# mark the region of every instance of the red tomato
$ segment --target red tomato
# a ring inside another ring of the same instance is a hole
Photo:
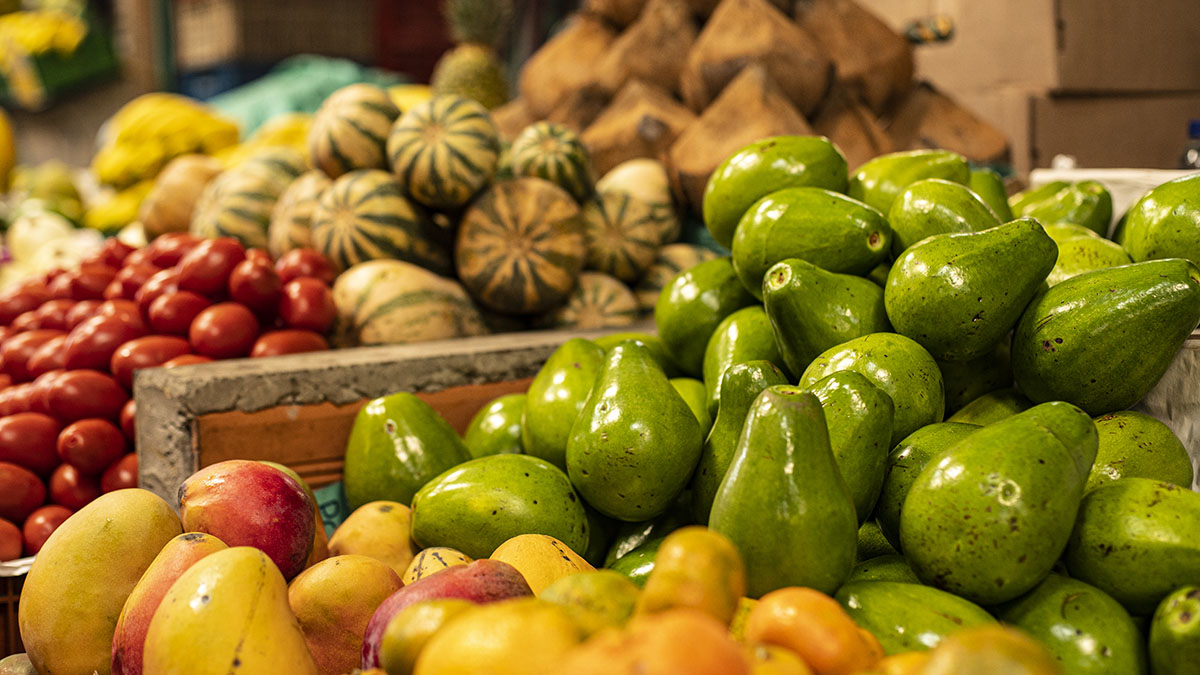
[[[150,326],[157,333],[176,335],[187,335],[192,322],[199,313],[212,304],[210,300],[199,294],[189,291],[174,291],[160,295],[149,305],[148,315]]]
[[[42,328],[41,322],[41,318],[36,309],[27,311],[17,316],[11,323],[9,327],[16,332],[23,332]]]
[[[141,286],[160,270],[155,266],[143,263],[136,265],[127,265],[118,271],[105,293],[105,298],[123,298],[132,300]],[[115,294],[110,295],[109,291],[116,287]]]
[[[194,365],[213,362],[213,358],[197,354],[187,354],[170,360],[164,363],[161,367],[168,368],[182,366]],[[1,397],[4,392],[0,392]]]
[[[6,290],[0,294],[0,324],[9,325],[18,315],[38,307],[44,302],[52,298],[47,288],[43,285],[37,286],[20,286]]]
[[[11,522],[4,519],[0,519],[0,562],[4,561],[13,560],[21,557],[23,542],[21,531]]]
[[[101,303],[99,300],[85,300],[74,304],[72,308],[68,310],[65,317],[66,321],[66,328],[63,330],[69,330],[75,327],[92,316]]]
[[[25,522],[23,528],[23,536],[26,555],[35,555],[55,530],[73,514],[72,510],[59,505],[47,505],[34,511]]]
[[[69,423],[80,419],[93,418],[117,419],[121,409],[129,397],[125,390],[111,377],[103,373],[92,370],[72,370],[57,375],[47,386],[46,396],[47,406],[51,415],[63,422]]]
[[[184,290],[190,290],[211,297],[225,292],[230,275],[236,266],[245,259],[245,249],[238,240],[228,237],[202,241],[178,262],[179,280],[179,287]]]
[[[171,336],[146,336],[124,343],[114,352],[110,364],[110,371],[120,384],[127,389],[131,389],[134,370],[157,367],[178,356],[190,353],[191,349],[187,340],[181,337]]]
[[[26,367],[30,377],[35,379],[50,371],[65,369],[65,345],[67,337],[63,334],[52,338],[44,343],[34,351],[28,360]]]
[[[128,256],[135,251],[135,248],[115,238],[107,238],[102,246],[96,258],[101,262],[114,268],[120,268]]]
[[[32,382],[25,382],[9,387],[6,391],[10,392],[10,414],[15,414],[25,412],[35,412],[33,405],[33,398],[37,391]]]
[[[57,439],[56,446],[57,453],[61,460],[85,474],[94,475],[103,472],[107,467],[126,453],[126,440],[122,431],[110,421],[103,419],[84,419],[72,423],[62,430]]]
[[[148,330],[137,302],[127,299],[119,298],[107,300],[97,306],[94,315],[116,317],[133,326],[140,327],[143,331]]]
[[[151,265],[161,269],[161,267],[153,264],[150,260],[150,250],[147,248],[133,250],[123,261],[123,266],[133,266],[145,264]]]
[[[10,327],[6,326],[0,326],[0,344],[16,333]]]
[[[119,425],[131,446],[136,443],[135,423],[136,413],[136,402],[134,398],[130,398],[121,409],[119,417]]]
[[[121,489],[138,487],[138,461],[136,453],[131,452],[125,455],[109,466],[104,472],[100,480],[102,492],[106,493]]]
[[[67,316],[70,311],[77,303],[67,299],[53,299],[44,303],[36,310],[40,319],[40,327],[61,330],[68,330]]]
[[[325,339],[319,334],[308,330],[287,329],[264,333],[258,338],[250,353],[250,357],[264,357],[327,350],[329,346]]]
[[[10,415],[0,419],[0,461],[16,464],[44,478],[48,475],[59,462],[56,446],[61,426],[55,419],[47,415],[34,412],[29,412]]]
[[[98,475],[86,475],[70,464],[62,464],[54,472],[49,481],[49,493],[51,502],[74,510],[78,510],[100,496],[101,492]]]
[[[200,354],[220,359],[247,356],[259,331],[258,321],[252,312],[245,306],[234,302],[224,302],[212,306],[202,311],[192,323],[189,329],[189,341],[194,351]]]
[[[46,501],[46,489],[39,477],[23,467],[7,462],[0,462],[0,517],[15,522],[21,522]]]
[[[10,387],[0,391],[0,416],[6,416],[14,414],[12,403],[13,393],[13,387]]]
[[[200,239],[186,232],[164,234],[158,237],[147,246],[146,253],[149,262],[161,268],[167,268],[176,265],[181,259],[185,255],[200,243]]]
[[[104,265],[96,265],[91,267],[64,274],[58,277],[50,284],[52,294],[57,298],[66,297],[73,300],[98,299],[103,298],[105,289],[111,281],[115,278],[116,270]],[[62,295],[64,285],[66,290],[66,296]]]
[[[147,313],[152,302],[161,295],[178,290],[179,273],[175,268],[162,269],[149,278],[135,294],[135,300],[143,313]]]
[[[308,277],[302,277],[289,282],[283,287],[283,295],[279,307],[279,314],[290,327],[310,330],[320,333],[325,333],[332,327],[337,311],[331,290],[321,281]]]
[[[246,249],[246,260],[258,262],[269,265],[273,265],[274,262],[269,252],[264,249],[257,248]]]
[[[48,394],[50,389],[57,377],[66,372],[64,368],[63,370],[51,370],[37,377],[33,382],[33,392],[30,397],[31,399],[31,411],[41,413],[53,417],[48,402]]]
[[[65,353],[65,365],[68,370],[89,368],[99,370],[108,369],[114,351],[124,343],[144,335],[146,331],[138,318],[136,324],[120,316],[105,316],[97,314],[75,328],[69,334],[64,347]]]
[[[13,383],[11,377],[6,374],[0,373],[0,390],[10,387]]]
[[[38,348],[54,337],[63,335],[62,331],[47,329],[38,329],[18,334],[6,340],[0,348],[0,369],[11,377],[14,382],[23,382],[31,379],[28,368],[28,360]]]
[[[276,263],[276,269],[281,279],[285,284],[295,279],[305,277],[315,278],[330,286],[336,277],[336,273],[333,267],[325,256],[314,249],[308,248],[298,248],[284,253]]]
[[[282,282],[273,267],[269,264],[247,259],[238,264],[230,274],[228,288],[230,298],[245,305],[256,312],[263,312],[275,309],[281,297]]]

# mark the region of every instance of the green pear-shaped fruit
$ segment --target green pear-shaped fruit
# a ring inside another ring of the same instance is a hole
[[[902,555],[895,553],[861,561],[854,567],[846,583],[862,581],[886,581],[916,584],[921,583]]]
[[[897,258],[906,250],[923,239],[938,234],[978,232],[999,226],[1001,222],[989,207],[968,186],[938,178],[930,178],[915,182],[905,188],[893,203],[886,215],[893,231],[892,252]]]
[[[1200,174],[1191,174],[1162,184],[1148,192],[1127,212],[1120,242],[1134,261],[1179,257],[1200,265]]]
[[[1015,217],[1031,217],[1043,222],[1069,222],[1086,227],[1103,236],[1108,235],[1108,228],[1113,216],[1113,206],[1111,194],[1104,186],[1095,181],[1082,181],[1074,184],[1058,181],[1011,196],[1009,203]]]
[[[886,214],[905,187],[919,180],[930,178],[940,178],[966,185],[969,181],[970,172],[966,159],[957,153],[944,150],[916,150],[890,153],[875,158],[861,165],[850,178],[847,194],[853,198],[863,202]]]
[[[935,457],[915,479],[901,508],[901,548],[921,581],[984,605],[1008,601],[1030,590],[1048,574],[1067,544],[1098,443],[1093,423],[1083,411],[1067,403],[1046,403],[974,432]]]
[[[829,594],[837,590],[848,576],[854,564],[858,526],[851,497],[834,458],[820,402],[814,394],[789,386],[772,386],[760,393],[747,417],[737,451],[714,501],[708,527],[728,537],[737,547],[745,563],[748,595],[756,598],[776,589],[788,586],[807,586]]]
[[[1013,389],[1001,389],[981,395],[950,416],[946,421],[972,424],[980,426],[986,426],[1000,421],[1033,407],[1033,403],[1021,393]]]
[[[882,533],[876,520],[868,519],[860,526],[857,539],[856,560],[860,562],[887,555],[894,555],[898,553]]]
[[[1141,412],[1127,410],[1113,413],[1096,418],[1095,423],[1099,436],[1099,447],[1096,459],[1088,478],[1086,489],[1089,491],[1103,484],[1127,477],[1148,478],[1190,488],[1194,479],[1194,470],[1186,448],[1176,435],[1166,424]]]
[[[515,393],[501,396],[488,403],[472,418],[464,435],[464,442],[471,456],[476,457],[498,454],[523,452],[521,437],[526,395],[522,393]]]
[[[680,377],[669,379],[670,383],[695,415],[700,427],[702,437],[707,437],[713,423],[713,418],[709,411],[707,400],[707,392],[703,382],[693,378]]]
[[[603,567],[613,568],[615,562],[636,550],[643,549],[652,544],[656,547],[670,533],[682,527],[692,524],[689,513],[690,497],[686,491],[663,513],[650,520],[638,522],[622,522],[617,524],[612,541],[603,561]]]
[[[1053,267],[1057,254],[1056,246],[1036,221],[1021,219],[980,232],[936,235],[911,247],[894,263],[885,288],[885,303],[888,316],[896,331],[917,341],[937,359],[952,361],[967,361],[984,356],[1000,343],[1020,318],[1023,311]]]
[[[706,185],[702,206],[704,223],[715,240],[724,247],[729,248],[739,221],[745,211],[758,199],[772,192],[789,187],[811,186],[841,192],[846,190],[848,178],[847,161],[836,146],[825,137],[780,135],[766,138],[747,145],[725,159],[711,175]]]
[[[654,311],[657,330],[671,357],[688,376],[701,375],[705,348],[714,329],[729,315],[741,308],[755,304],[755,299],[743,286],[737,276],[730,258],[723,257],[701,263],[676,275],[667,285],[659,296]]]
[[[589,504],[605,515],[629,522],[646,520],[662,513],[685,486],[699,457],[703,440],[697,418],[666,377],[647,349],[634,342],[624,342],[612,348],[597,381],[572,428],[566,448],[566,465],[572,483]]]
[[[781,354],[789,370],[795,373],[803,372],[810,362],[825,350],[863,335],[892,330],[885,311],[883,289],[871,281],[857,276],[833,273],[800,259],[789,259],[777,263],[768,270],[763,281],[763,301]]]
[[[562,470],[566,470],[565,451],[571,428],[575,420],[592,390],[604,363],[605,351],[591,341],[581,338],[572,338],[561,344],[546,361],[529,386],[522,423],[522,443],[525,453],[548,461]]]
[[[995,623],[995,619],[982,608],[969,601],[938,589],[918,584],[887,581],[856,581],[844,585],[835,596],[856,624],[876,637],[887,655],[904,652],[929,650],[937,646],[945,636],[962,628]]]
[[[759,394],[769,386],[788,384],[788,379],[776,365],[766,360],[752,360],[729,366],[722,375],[715,421],[702,449],[692,481],[692,517],[700,524],[708,524],[713,500],[736,451],[746,418],[752,404]]]
[[[799,385],[806,388],[811,387],[817,381],[835,372],[851,370],[863,375],[892,398],[894,406],[892,445],[923,426],[942,421],[945,405],[943,384],[940,371],[932,356],[921,345],[906,337],[892,333],[874,333],[847,342],[827,350],[812,362],[800,378]]]
[[[861,374],[851,371],[840,371],[817,381],[810,389],[820,400],[824,411],[832,449],[840,472],[852,496],[860,526],[871,515],[883,482],[891,441],[894,406],[890,397]]]
[[[1101,235],[1090,229],[1083,226],[1067,222],[1059,222],[1055,223],[1043,224],[1043,229],[1057,244],[1061,244],[1067,240],[1082,236],[1101,239]]]
[[[703,375],[708,397],[709,412],[715,413],[722,383],[722,376],[726,369],[737,363],[756,360],[770,361],[783,369],[785,364],[779,349],[775,334],[763,306],[755,305],[737,311],[725,318],[712,334],[705,350]]]
[[[989,392],[1011,387],[1013,382],[1009,340],[1003,339],[992,351],[976,359],[968,361],[937,361],[945,385],[947,414],[956,412],[972,401]]]
[[[882,533],[894,548],[900,550],[900,526],[901,510],[909,490],[916,478],[932,458],[978,429],[977,425],[952,422],[943,422],[925,426],[914,432],[895,445],[886,458],[885,476],[874,513]]]
[[[628,340],[632,340],[640,343],[650,351],[652,355],[662,368],[669,378],[681,377],[682,372],[670,356],[665,343],[659,336],[641,332],[625,332],[609,334],[597,337],[592,341],[606,352],[619,343]]]
[[[1131,260],[1123,248],[1114,242],[1094,236],[1078,236],[1057,242],[1059,255],[1054,267],[1046,279],[1046,282],[1050,287],[1086,272],[1129,264]]]
[[[731,246],[734,267],[745,288],[757,298],[761,297],[764,274],[773,264],[789,258],[800,258],[832,272],[863,275],[885,260],[891,244],[891,229],[882,213],[867,205],[841,194],[818,188],[802,187],[779,190],[763,197],[748,209],[739,223]]]
[[[1152,672],[1157,674],[1186,672],[1200,662],[1200,587],[1189,584],[1171,593],[1160,603],[1153,616],[1149,632],[1148,646]]]
[[[1061,400],[1070,402],[1097,416],[1135,404],[1158,382],[1189,334],[1200,321],[1200,269],[1188,261],[1176,258],[1139,263],[1089,272],[1063,282],[1036,297],[1025,310],[1012,339],[1012,359],[1015,381],[1023,393],[1035,402]]]
[[[1008,202],[1008,198],[1003,179],[994,170],[983,168],[985,169],[971,169],[967,186],[985,202],[1001,222],[1008,222],[1014,218]]]

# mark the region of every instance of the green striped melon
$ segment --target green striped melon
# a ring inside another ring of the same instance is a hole
[[[273,257],[278,258],[288,251],[311,246],[311,223],[320,195],[331,183],[330,179],[320,170],[310,170],[292,181],[279,198],[272,211],[268,232],[268,250]]]
[[[464,214],[457,237],[455,255],[459,276],[467,290],[484,306],[499,313],[518,315],[541,314],[563,303],[574,288],[587,254],[579,208],[569,195],[552,183],[538,178],[522,178],[495,184],[481,195]]]
[[[235,237],[247,248],[266,248],[268,244],[268,230],[273,208],[281,195],[292,181],[303,171],[304,159],[297,151],[284,147],[271,147],[256,153],[244,162],[221,173],[206,186],[195,206],[190,226],[191,234],[204,238]]]
[[[594,181],[592,164],[589,152],[576,133],[561,124],[542,121],[526,127],[514,140],[510,150],[510,158],[514,175],[543,178],[557,184],[578,200],[582,200],[592,193]]]
[[[612,276],[596,272],[582,272],[576,288],[572,293],[566,304],[544,316],[538,322],[538,327],[553,328],[595,329],[630,325],[639,317],[640,309],[636,296],[624,283]]]
[[[421,209],[403,195],[399,185],[390,173],[379,170],[356,170],[339,177],[322,193],[313,217],[311,232],[313,247],[324,254],[338,271],[344,270],[358,263],[376,259],[400,259],[420,265],[440,274],[448,274],[452,268],[448,250],[440,241],[441,233]]]
[[[700,246],[684,243],[665,245],[661,250],[657,259],[635,287],[635,293],[643,312],[652,313],[662,290],[677,274],[702,262],[720,257],[716,252]]]
[[[453,280],[435,274],[417,265],[397,260],[373,260],[354,265],[339,276],[333,285],[333,296],[338,312],[338,328],[336,341],[339,346],[399,344],[480,335],[487,333],[482,317],[461,285]]]
[[[582,211],[588,247],[587,268],[613,276],[626,283],[636,282],[657,258],[661,245],[662,230],[649,204],[622,192],[597,193],[585,205]]]
[[[653,217],[659,224],[663,244],[675,243],[679,238],[682,227],[681,220],[674,205],[667,171],[664,165],[655,159],[645,158],[635,158],[618,164],[596,182],[596,193],[624,192],[650,205]]]
[[[390,164],[404,192],[419,203],[438,209],[456,208],[463,205],[491,179],[496,169],[499,151],[499,135],[486,108],[474,100],[457,96],[439,96],[412,108],[397,120],[388,136],[387,151]]]
[[[337,178],[353,169],[386,168],[385,144],[388,134],[394,122],[399,115],[399,111],[385,90],[372,85],[359,83],[350,85],[337,90],[324,101],[315,115],[307,139],[312,165],[323,171],[331,178]]]

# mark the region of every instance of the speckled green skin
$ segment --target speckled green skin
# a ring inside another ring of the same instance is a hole
[[[969,167],[965,158],[953,152],[942,150],[915,150],[885,154],[864,163],[851,176],[847,192],[848,195],[873,207],[886,214],[903,189],[916,181],[928,178],[940,178],[967,185],[970,175]]]
[[[712,334],[706,347],[702,371],[707,393],[709,411],[715,410],[719,399],[723,373],[730,366],[747,361],[760,360],[770,361],[786,372],[786,367],[768,316],[760,304],[739,310],[725,318]]]
[[[1002,222],[983,200],[968,187],[958,183],[938,178],[931,178],[917,181],[906,187],[896,199],[887,213],[888,222],[893,231],[892,254],[898,258],[904,251],[925,238],[937,234],[978,232],[999,226]]]
[[[421,547],[451,547],[475,559],[486,558],[505,541],[520,534],[537,533],[555,537],[575,551],[587,551],[589,538],[588,521],[582,501],[565,475],[550,463],[527,455],[501,454],[470,460],[438,476],[423,487],[412,500],[412,538]]]
[[[988,169],[972,169],[969,174],[968,187],[984,201],[1002,223],[1014,219],[1008,202],[1008,198],[1003,179],[995,171]]]
[[[1084,412],[1066,403],[1048,403],[979,430],[940,453],[916,477],[901,508],[901,547],[920,580],[983,605],[1003,603],[1028,591],[1046,577],[1067,544],[1083,492],[1084,482],[1097,448],[1094,426]]]
[[[888,452],[891,447],[892,423],[894,408],[891,398],[861,374],[851,371],[840,371],[817,381],[810,389],[820,400],[823,408],[831,445],[838,468],[852,496],[859,524],[863,524],[872,513],[883,482]]]
[[[887,314],[896,331],[917,341],[937,359],[948,361],[968,361],[987,355],[1002,341],[1020,318],[1024,309],[1054,266],[1058,249],[1038,223],[1028,219],[1022,219],[979,232],[935,235],[909,248],[894,263],[888,277],[884,297]]]
[[[1064,222],[1057,223],[1043,223],[1043,229],[1058,245],[1070,239],[1082,236],[1094,238],[1102,238],[1100,234],[1083,226],[1072,223]]]
[[[810,387],[818,380],[837,371],[852,370],[865,376],[891,397],[894,407],[892,445],[923,426],[942,421],[945,407],[943,384],[940,371],[932,356],[917,343],[906,337],[892,333],[874,333],[844,343],[828,350],[812,362],[802,375],[799,383],[801,387]]]
[[[767,270],[776,263],[789,258],[800,258],[832,272],[865,275],[885,259],[890,249],[892,232],[882,213],[867,205],[838,193],[816,188],[786,188],[763,197],[748,209],[740,221],[731,246],[734,267],[745,288],[757,298],[761,298],[763,279]]]
[[[1123,233],[1123,243],[1133,260],[1137,261],[1173,257],[1182,257],[1200,265],[1200,175],[1189,175],[1160,185],[1141,198],[1127,213]]]
[[[724,160],[711,175],[705,189],[702,209],[704,222],[716,241],[726,248],[730,247],[738,223],[744,212],[758,199],[774,191],[789,187],[812,186],[845,193],[848,180],[847,162],[839,150],[827,138],[815,136],[773,136],[747,145]]]
[[[1075,675],[1118,673],[1132,675],[1143,675],[1148,672],[1145,641],[1129,614],[1111,596],[1088,584],[1053,572],[1030,592],[1011,602],[996,608],[996,616],[1006,623],[1021,628],[1044,645],[1062,665],[1066,674]]]
[[[1132,260],[1121,246],[1111,241],[1091,236],[1077,236],[1058,242],[1058,258],[1046,281],[1050,287],[1075,276],[1091,271],[1129,264]]]
[[[1155,612],[1150,626],[1148,644],[1152,672],[1158,675],[1169,673],[1183,673],[1200,663],[1200,586],[1188,585],[1173,592],[1162,601]]]
[[[686,485],[700,454],[703,438],[695,415],[668,380],[647,349],[633,342],[624,342],[612,348],[593,390],[572,427],[566,449],[566,462],[571,482],[592,507],[607,516],[629,522],[646,520],[662,514]]]
[[[701,437],[707,437],[713,424],[713,419],[708,410],[706,388],[702,381],[692,378],[681,377],[669,379],[670,383],[695,415],[700,427]]]
[[[1078,224],[1106,237],[1113,214],[1112,195],[1100,183],[1093,181],[1082,181],[1077,183],[1055,182],[1042,187],[1013,195],[1008,202],[1015,217],[1030,217],[1046,223],[1067,222]]]
[[[488,403],[473,417],[464,434],[464,442],[471,457],[477,457],[498,454],[523,452],[521,437],[526,395],[521,393],[514,393],[501,396]]]
[[[619,522],[605,516],[589,506],[584,501],[584,507],[588,522],[589,532],[588,548],[583,554],[585,559],[594,566],[598,568],[602,566],[606,556],[617,534]]]
[[[682,377],[682,372],[677,364],[673,361],[665,344],[660,337],[648,333],[634,332],[608,334],[596,338],[592,341],[606,352],[616,345],[626,340],[632,340],[640,343],[649,350],[656,361],[663,369],[665,374],[670,378]]]
[[[651,520],[633,523],[618,523],[611,543],[603,561],[604,567],[612,567],[616,561],[635,550],[645,547],[651,542],[659,542],[676,529],[692,524],[688,510],[690,500],[685,492],[666,512]],[[653,545],[657,549],[657,543]]]
[[[637,587],[642,588],[653,571],[658,550],[664,538],[658,538],[649,541],[613,562],[608,568],[627,576]]]
[[[841,343],[871,333],[892,331],[884,306],[884,290],[872,281],[856,276],[832,273],[801,259],[789,259],[777,263],[768,270],[763,281],[763,303],[772,326],[781,355],[790,371],[799,374],[822,352]]]
[[[1099,436],[1099,449],[1085,488],[1089,491],[1103,484],[1127,477],[1147,478],[1175,484],[1190,489],[1193,483],[1193,467],[1186,449],[1171,429],[1160,421],[1141,412],[1127,410],[1113,413],[1096,418],[1095,423]]]
[[[748,596],[756,598],[773,590],[788,586],[807,586],[829,594],[842,585],[854,565],[858,526],[850,493],[838,470],[829,441],[820,401],[812,393],[788,386],[772,386],[762,392],[751,407],[735,456],[713,502],[709,528],[728,537],[737,546],[745,564]]]
[[[786,375],[774,364],[766,360],[753,360],[729,366],[721,377],[720,398],[713,427],[706,439],[692,479],[692,514],[697,523],[707,524],[715,495],[735,454],[748,412],[757,396],[769,386],[789,384]]]
[[[986,426],[1003,420],[1032,407],[1033,403],[1021,393],[1013,389],[1003,389],[986,393],[973,400],[948,418],[947,421],[973,424],[981,426]]]
[[[1072,402],[1095,416],[1131,407],[1155,385],[1200,319],[1200,268],[1180,258],[1139,263],[1090,272],[1070,279],[1033,298],[1018,324],[1012,340],[1012,363],[1017,386],[1034,402],[1061,400]]]
[[[660,293],[654,311],[657,330],[672,359],[687,376],[699,376],[702,372],[705,347],[713,331],[726,317],[739,309],[756,303],[755,299],[743,286],[737,276],[730,258],[723,257],[701,263],[676,275]]]
[[[869,519],[860,526],[857,537],[856,560],[860,562],[883,556],[899,554],[887,540],[882,533],[876,521]]]
[[[920,581],[912,571],[904,557],[899,554],[893,553],[862,561],[854,567],[846,583],[865,581],[878,581],[920,584]]]
[[[978,429],[977,425],[952,422],[946,422],[928,425],[914,432],[897,444],[887,456],[884,480],[874,514],[884,536],[895,549],[900,550],[900,514],[905,499],[912,484],[932,458]]]
[[[527,454],[547,460],[562,470],[566,469],[565,451],[571,428],[599,375],[605,361],[605,351],[593,342],[580,338],[573,338],[563,343],[546,361],[528,388],[522,427],[522,445]]]
[[[401,392],[369,401],[356,415],[347,444],[343,476],[347,502],[351,510],[372,501],[385,500],[409,504],[419,489],[429,481],[448,469],[471,458],[462,440],[444,419],[426,403],[409,392]]]
[[[887,655],[911,651],[925,651],[937,646],[947,635],[961,629],[994,623],[995,619],[982,608],[969,601],[938,589],[918,584],[886,581],[856,581],[845,584],[834,596],[858,626],[865,629],[877,638]]]
[[[1009,340],[1003,338],[991,352],[973,360],[961,362],[938,361],[938,365],[943,377],[946,399],[947,414],[956,412],[972,401],[987,393],[1012,386],[1013,380],[1011,365]]]
[[[1096,586],[1110,595],[1134,615],[1149,615],[1164,597],[1179,587],[1200,580],[1200,494],[1173,484],[1142,478],[1125,478],[1096,488],[1084,498],[1064,559],[1071,576]]]

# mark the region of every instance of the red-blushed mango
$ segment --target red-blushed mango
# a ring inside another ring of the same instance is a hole
[[[128,597],[118,618],[112,644],[111,665],[113,675],[140,675],[142,671],[144,641],[152,618],[159,605],[173,583],[195,562],[212,553],[228,547],[217,538],[203,533],[189,532],[173,538],[160,551]]]
[[[740,601],[746,591],[746,579],[744,566],[736,548],[725,536],[701,526],[689,526],[673,532],[663,541],[655,560],[655,565],[638,600],[635,611],[640,614],[656,612],[675,607],[688,607],[705,612],[727,626],[734,617]]]
[[[293,479],[301,486],[312,501],[314,514],[314,533],[312,549],[306,562],[305,569],[311,567],[317,563],[324,560],[330,556],[328,535],[325,530],[324,520],[320,510],[320,506],[314,492],[304,479],[290,467],[272,461],[260,460],[260,462],[278,469]]]
[[[555,672],[577,675],[675,675],[681,673],[692,675],[750,675],[750,666],[741,646],[734,641],[723,624],[704,612],[687,608],[677,608],[654,614],[635,617],[623,630],[610,629],[603,631],[572,651],[557,664]]]
[[[385,671],[390,675],[412,675],[418,657],[431,637],[450,621],[476,605],[468,601],[459,599],[439,599],[421,602],[407,607],[395,615],[389,622],[382,638],[380,660]]]
[[[532,598],[519,598],[493,603],[467,610],[433,634],[417,658],[414,675],[548,675],[555,672],[554,667],[563,655],[580,641],[582,636],[577,626],[558,605]]]
[[[859,628],[836,600],[814,589],[799,587],[785,587],[764,595],[746,619],[745,634],[746,642],[778,645],[797,653],[817,675],[848,675],[871,667],[883,657],[883,649],[873,636]]]
[[[337,527],[329,541],[329,551],[331,555],[357,554],[371,557],[386,563],[402,578],[417,552],[417,547],[411,542],[411,510],[401,503],[392,501],[372,501],[356,509]]]

